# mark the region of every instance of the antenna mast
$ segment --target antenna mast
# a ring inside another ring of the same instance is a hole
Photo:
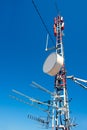
[[[56,110],[53,109],[53,113],[54,115],[52,116],[56,118],[52,118],[52,123],[53,121],[52,126],[53,130],[70,130],[70,123],[69,110],[68,97],[67,93],[66,80],[66,73],[64,61],[64,57],[63,44],[62,40],[64,27],[64,21],[62,16],[58,15],[58,16],[54,18],[54,34],[56,38],[56,54],[62,56],[63,60],[63,64],[61,68],[57,74],[55,75],[54,90],[56,94],[54,97],[54,105],[57,105],[55,106],[59,108]]]
[[[57,74],[55,75],[54,88],[55,96],[52,98],[54,98],[53,101],[53,105],[57,105],[55,106],[59,108],[55,110],[53,107],[52,125],[52,129],[55,130],[70,130],[70,121],[69,112],[68,97],[67,93],[66,80],[66,73],[64,61],[63,43],[62,41],[64,26],[64,21],[62,16],[58,15],[58,16],[54,18],[54,34],[56,38],[56,55],[60,55],[63,59],[63,64],[61,68]]]
[[[55,95],[53,96],[53,100],[52,117],[52,129],[55,130],[70,130],[70,128],[72,125],[70,122],[69,111],[68,96],[67,92],[66,79],[66,73],[64,59],[64,55],[63,42],[62,42],[64,26],[64,21],[63,17],[59,14],[58,16],[54,18],[54,27],[53,25],[54,30],[54,34],[56,41],[56,49],[55,47],[56,52],[50,54],[46,60],[43,66],[43,71],[51,76],[54,76],[55,77],[54,84],[54,91]]]

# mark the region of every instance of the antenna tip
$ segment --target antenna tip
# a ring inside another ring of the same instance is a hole
[[[48,51],[47,47],[45,50],[46,51]]]

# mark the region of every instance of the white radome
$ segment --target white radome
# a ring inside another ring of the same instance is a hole
[[[46,73],[51,76],[55,76],[60,70],[63,65],[64,60],[63,57],[58,54],[54,52],[55,53],[51,53],[47,58],[44,63],[43,68],[43,72]]]

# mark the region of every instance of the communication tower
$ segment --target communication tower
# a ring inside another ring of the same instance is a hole
[[[47,119],[45,120],[41,118],[37,117],[34,116],[29,114],[28,117],[29,118],[37,121],[45,125],[47,129],[48,128],[51,120],[51,124],[52,130],[70,130],[72,126],[76,126],[77,125],[72,122],[71,121],[69,107],[69,102],[67,88],[66,79],[71,79],[76,83],[82,87],[86,89],[87,89],[87,87],[80,82],[82,82],[87,83],[87,80],[82,80],[84,79],[77,78],[72,75],[73,76],[66,76],[66,71],[65,67],[64,54],[63,42],[63,38],[64,32],[63,34],[64,28],[64,20],[62,15],[61,17],[60,13],[58,16],[54,18],[54,23],[53,27],[54,35],[56,40],[55,47],[47,49],[48,41],[48,34],[47,36],[46,51],[49,50],[55,49],[55,52],[51,53],[47,58],[44,63],[43,68],[43,72],[49,75],[50,76],[54,76],[54,92],[52,92],[43,87],[35,82],[32,82],[32,85],[51,95],[52,98],[53,99],[46,102],[43,102],[36,99],[30,97],[25,94],[14,89],[11,91],[13,92],[28,99],[31,102],[27,102],[22,99],[18,98],[15,96],[10,95],[11,97],[12,98],[24,103],[28,105],[36,107],[40,110],[41,110],[47,113]],[[42,22],[46,29],[46,30],[50,37],[53,43],[53,40],[39,12],[33,0],[32,1],[32,2],[38,14],[39,15]],[[38,106],[40,104],[41,104],[48,107],[48,110],[46,110]],[[32,105],[31,103],[32,101]],[[36,104],[34,104],[35,102]],[[37,106],[35,105],[37,104]]]
[[[58,16],[54,18],[54,33],[56,40],[56,47],[55,50],[57,51],[49,55],[45,62],[43,66],[43,71],[51,76],[55,76],[54,87],[54,93],[55,93],[53,97],[53,102],[52,119],[52,129],[55,130],[70,130],[71,123],[70,125],[69,109],[68,98],[66,83],[66,73],[64,59],[64,52],[62,39],[63,35],[64,25],[64,20],[62,16],[60,15],[58,15]]]

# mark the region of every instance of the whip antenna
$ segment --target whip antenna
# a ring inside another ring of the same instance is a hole
[[[34,1],[35,0],[32,0],[33,5],[41,20],[43,25],[44,25],[44,26],[46,30],[49,35],[50,38],[53,44],[55,45],[55,43],[47,27],[39,11]]]

